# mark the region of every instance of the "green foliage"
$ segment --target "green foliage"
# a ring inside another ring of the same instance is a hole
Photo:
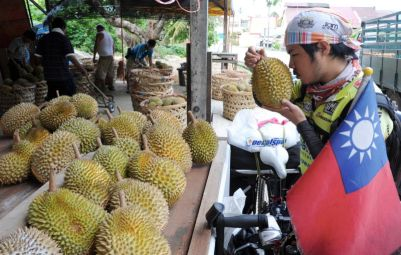
[[[155,58],[162,58],[169,55],[176,55],[181,57],[185,57],[186,55],[186,46],[181,44],[173,44],[169,45],[157,45],[154,50]]]
[[[164,27],[163,36],[163,43],[168,44],[181,43],[185,41],[189,38],[189,23],[185,20],[178,20],[176,21],[170,20],[165,23]]]
[[[105,30],[109,32],[113,38],[115,45],[115,53],[121,53],[122,51],[121,40],[116,36],[115,28],[108,23],[104,18],[94,18],[90,19],[83,19],[75,20],[77,19],[67,21],[67,34],[71,41],[73,46],[78,49],[89,53],[93,53],[93,50],[96,33],[96,28],[95,28],[97,24],[102,24],[105,28]]]
[[[34,25],[42,24],[45,21],[46,17],[46,15],[40,11],[37,7],[32,4],[32,2],[28,1],[27,0],[27,4],[31,14],[33,26]],[[36,3],[40,5],[43,9],[47,9],[45,7],[45,1],[43,0],[36,0]]]
[[[277,41],[275,41],[274,43],[273,41],[272,48],[275,50],[281,50],[281,43]]]
[[[210,17],[208,20],[208,47],[209,47],[217,42],[218,42],[218,35],[216,31],[216,28],[218,24],[218,18],[216,17]]]

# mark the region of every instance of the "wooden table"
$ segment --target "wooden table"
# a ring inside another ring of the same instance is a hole
[[[219,141],[219,148],[215,159],[210,166],[193,167],[191,171],[186,174],[187,180],[187,185],[184,193],[180,200],[171,208],[168,224],[163,233],[167,238],[171,248],[172,254],[176,255],[193,254],[206,255],[208,250],[211,236],[210,229],[207,228],[205,214],[212,204],[217,201],[220,191],[222,171],[223,167],[226,162],[226,151],[227,145],[226,141]],[[35,197],[48,189],[48,183],[42,185],[28,182],[23,184],[0,188],[0,239],[18,228],[25,225],[27,213],[30,204]],[[56,183],[58,187],[62,185],[64,177],[63,173],[56,174]]]

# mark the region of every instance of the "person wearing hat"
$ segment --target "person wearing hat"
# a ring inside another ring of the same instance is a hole
[[[95,84],[100,87],[101,90],[105,90],[106,85],[109,90],[113,91],[114,89],[114,43],[113,39],[109,33],[105,31],[104,25],[99,24],[96,27],[97,32],[95,40],[93,55],[93,62],[96,63],[96,54],[99,53],[99,58],[96,69],[95,74]]]
[[[302,173],[304,173],[319,153],[339,124],[345,117],[362,81],[363,75],[358,59],[355,53],[360,47],[360,43],[351,38],[352,28],[346,19],[328,9],[316,9],[301,12],[290,21],[285,31],[285,46],[290,57],[289,66],[298,79],[294,83],[291,101],[283,100],[281,109],[268,109],[280,113],[295,124],[301,136],[300,167]],[[252,68],[265,56],[264,49],[258,50],[251,47],[247,52],[244,60],[247,66]],[[379,107],[382,133],[386,139],[393,130],[393,123],[386,110]],[[380,92],[379,88],[375,86],[376,92]]]

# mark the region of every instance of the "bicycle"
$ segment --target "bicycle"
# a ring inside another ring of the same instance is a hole
[[[286,180],[280,180],[275,172],[273,168],[261,170],[259,159],[255,153],[256,170],[242,169],[236,169],[235,171],[243,175],[253,176],[256,175],[254,188],[256,195],[253,201],[252,215],[245,214],[231,217],[224,216],[224,206],[221,204],[214,204],[206,216],[210,227],[216,227],[216,245],[215,254],[219,255],[224,254],[244,255],[253,254],[299,254],[296,244],[296,240],[292,227],[285,200],[286,188],[283,182]],[[232,227],[237,228],[226,248],[222,247],[224,244],[224,227]],[[288,175],[299,174],[298,169],[286,169]]]

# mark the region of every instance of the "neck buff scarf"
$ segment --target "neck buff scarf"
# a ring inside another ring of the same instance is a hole
[[[360,74],[361,68],[357,59],[355,59],[350,61],[344,69],[335,79],[330,81],[325,84],[315,84],[307,86],[306,93],[312,95],[313,99],[318,103],[326,101],[330,96],[334,95],[356,77]]]

